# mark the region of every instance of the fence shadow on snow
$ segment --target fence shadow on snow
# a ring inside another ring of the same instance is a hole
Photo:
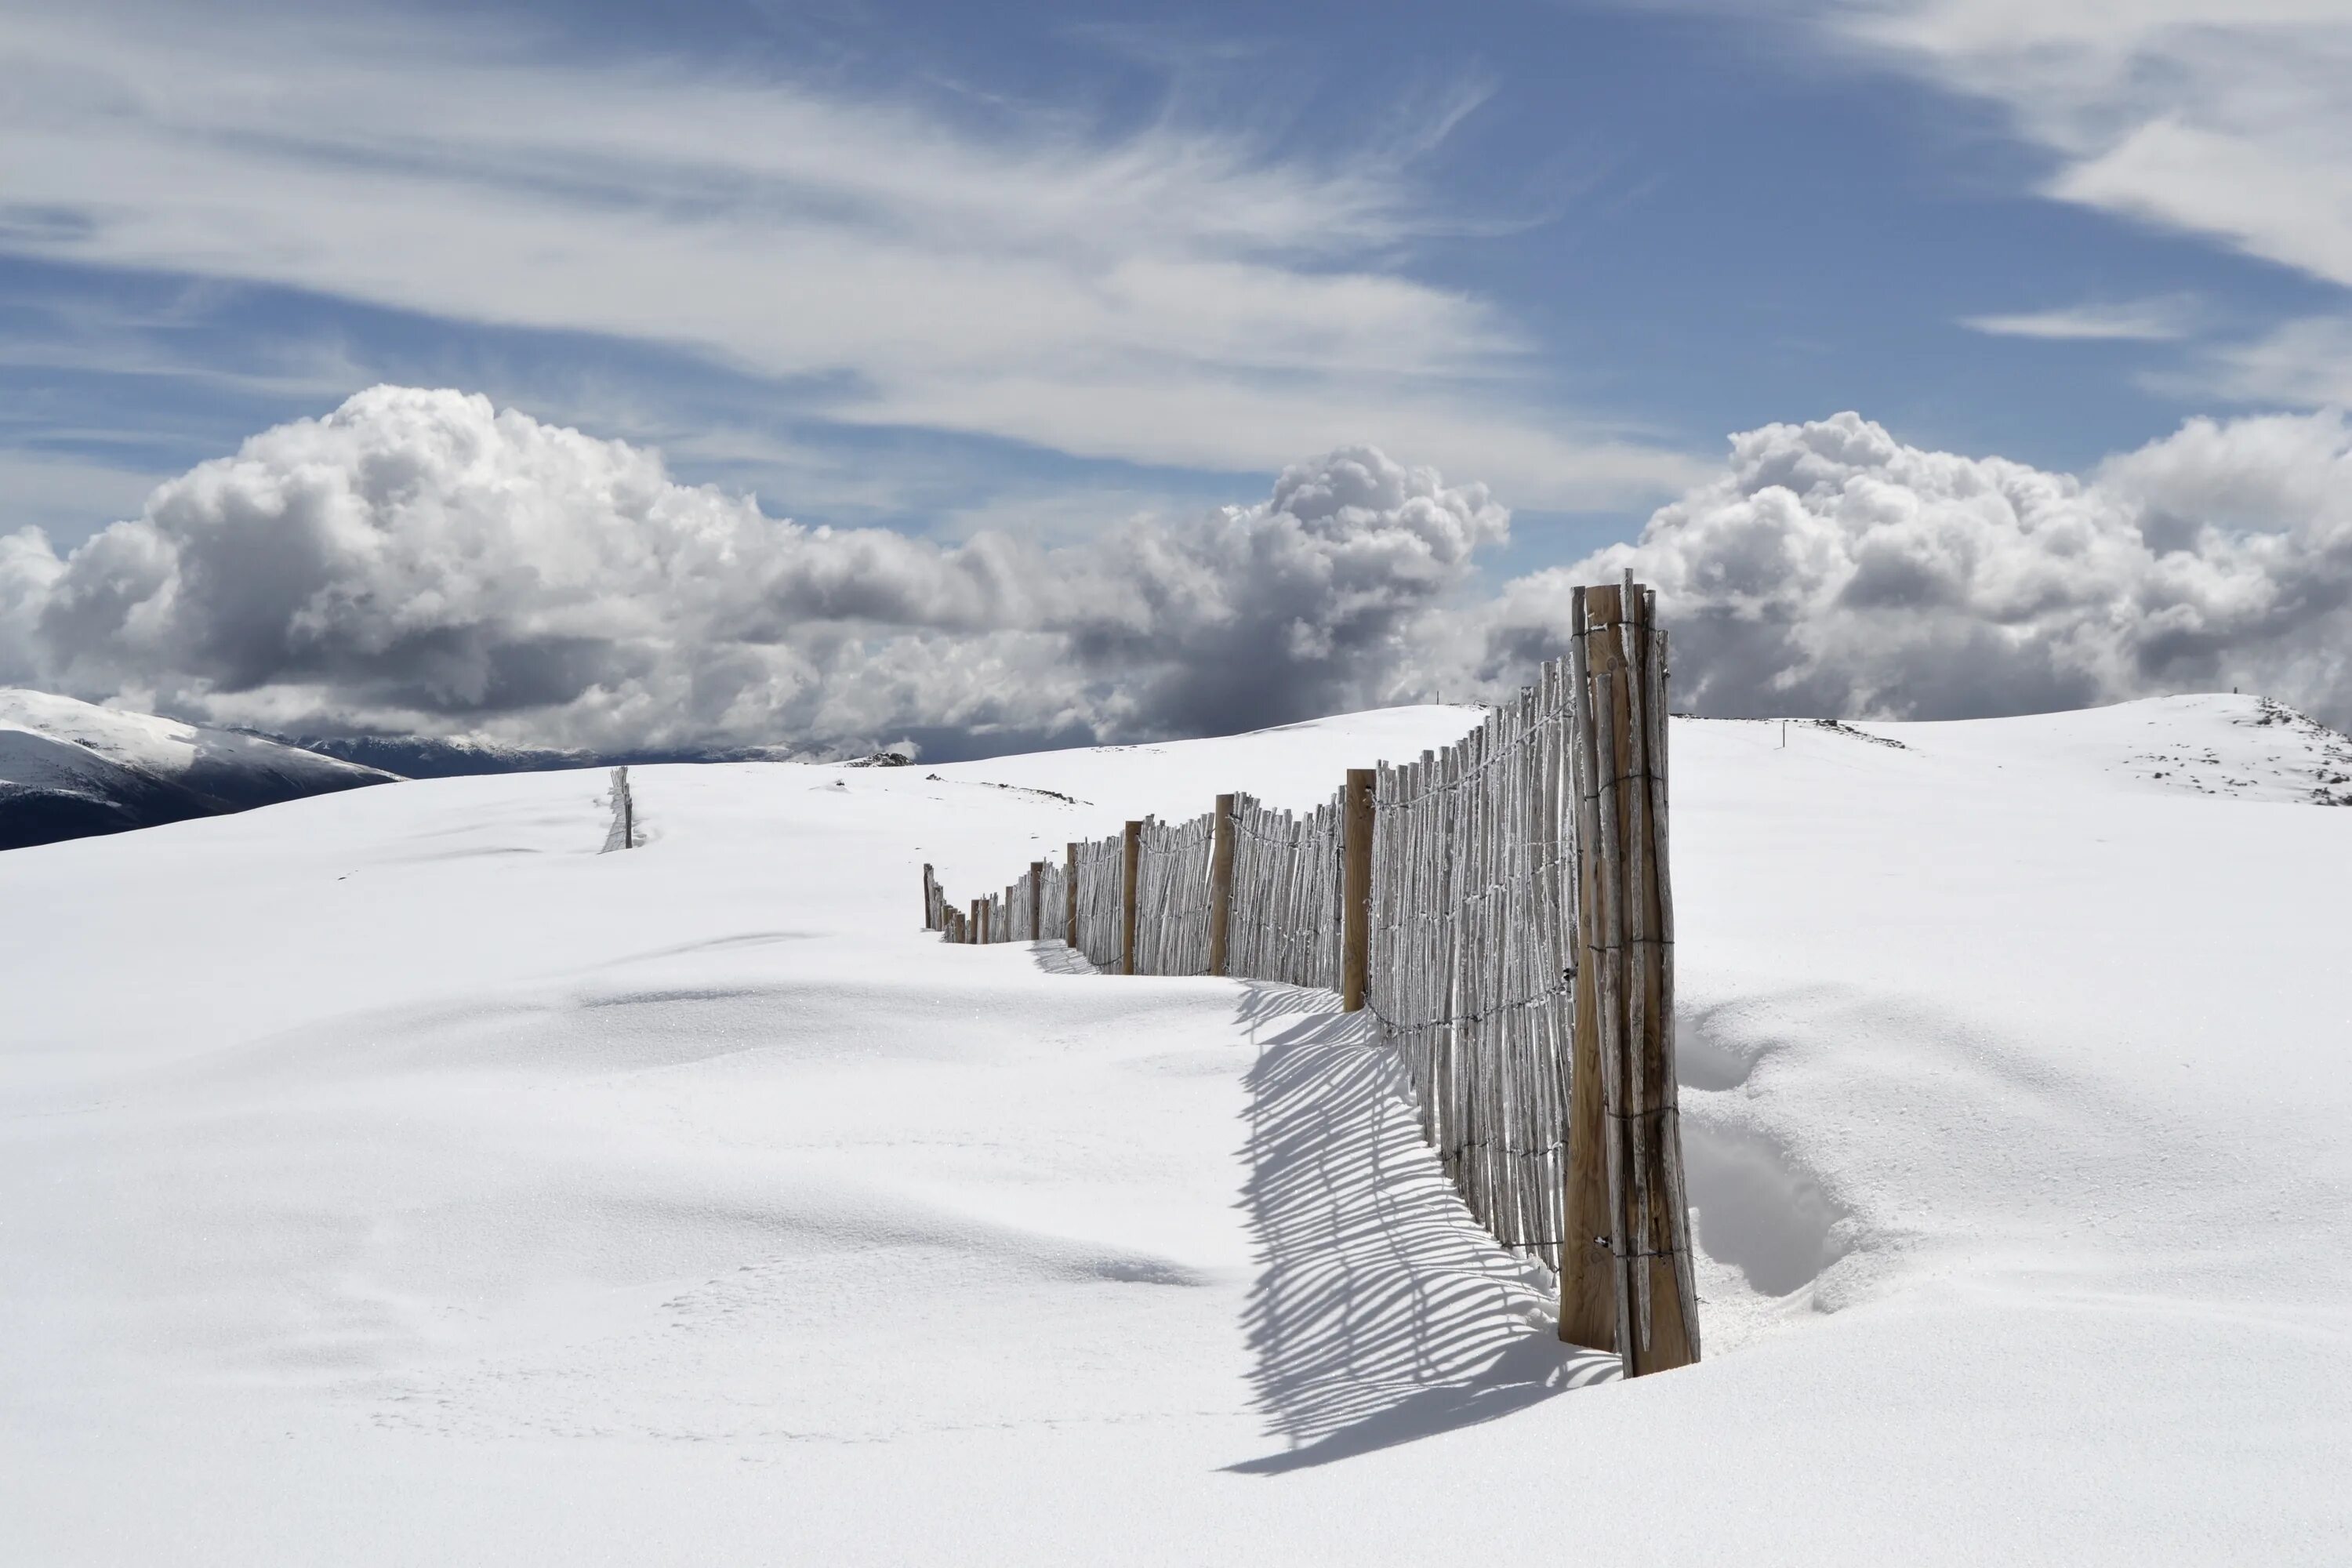
[[[1284,1466],[1384,1445],[1516,1407],[1581,1376],[1527,1345],[1547,1323],[1530,1264],[1558,1270],[1559,1340],[1612,1349],[1626,1377],[1692,1364],[1700,1350],[1675,1045],[1674,937],[1667,832],[1667,649],[1652,592],[1625,582],[1573,592],[1570,651],[1454,744],[1405,762],[1349,769],[1334,796],[1300,816],[1234,791],[1180,824],[1144,818],[1032,863],[1012,884],[959,905],[923,866],[924,925],[950,942],[1054,942],[1097,973],[1245,978],[1244,1024],[1275,1033],[1256,1070],[1250,1204],[1266,1260],[1251,1321],[1262,1395],[1294,1446]],[[1747,1172],[1759,1156],[1741,1148],[1709,1168]],[[1337,989],[1337,1010],[1289,986]],[[1522,1262],[1496,1258],[1465,1219]],[[1777,1280],[1779,1244],[1759,1264]]]
[[[1616,1355],[1563,1344],[1554,1334],[1549,1273],[1501,1255],[1430,1157],[1402,1070],[1362,1013],[1342,1014],[1328,993],[1255,982],[1245,985],[1239,1021],[1250,1029],[1260,1054],[1247,1081],[1252,1096],[1244,1200],[1261,1265],[1244,1315],[1258,1400],[1287,1448],[1229,1467],[1239,1473],[1272,1474],[1316,1466],[1496,1418],[1570,1389],[1620,1375]]]

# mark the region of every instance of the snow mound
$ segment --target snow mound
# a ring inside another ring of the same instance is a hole
[[[2092,710],[1956,724],[1864,725],[1864,733],[1911,736],[1916,743],[1964,749],[1990,745],[2017,766],[2048,765],[2065,774],[2095,773],[2118,784],[2242,800],[2352,805],[2352,740],[2274,700],[2256,696],[2204,694],[2138,700]]]

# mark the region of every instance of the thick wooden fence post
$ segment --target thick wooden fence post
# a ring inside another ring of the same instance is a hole
[[[1363,1008],[1368,988],[1370,881],[1376,769],[1350,769],[1346,772],[1341,837],[1343,860],[1341,895],[1341,1010],[1354,1012]]]
[[[1616,1351],[1627,1377],[1688,1364],[1700,1356],[1675,1073],[1672,903],[1666,849],[1664,637],[1654,630],[1654,595],[1626,583],[1577,592],[1572,602],[1573,738],[1578,757],[1579,969],[1571,1069],[1571,1127],[1560,1332],[1564,1338]]]
[[[1078,917],[1079,903],[1078,844],[1073,842],[1066,844],[1066,945],[1074,949],[1079,945]]]
[[[1234,859],[1235,795],[1226,794],[1215,796],[1210,880],[1208,973],[1213,975],[1224,975],[1227,971]]]
[[[977,944],[985,941],[984,903],[982,900],[975,898],[971,900],[971,911],[968,931],[967,942]]]
[[[1039,939],[1042,931],[1042,891],[1045,862],[1042,859],[1032,862],[1029,874],[1029,937],[1033,942]]]
[[[1141,822],[1129,821],[1125,824],[1123,840],[1123,885],[1122,889],[1123,921],[1122,973],[1129,975],[1136,974],[1137,902],[1139,865]]]

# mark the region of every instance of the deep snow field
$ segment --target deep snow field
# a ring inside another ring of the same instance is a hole
[[[1436,1174],[1385,1060],[1326,995],[1237,982],[1097,977],[1054,949],[947,947],[919,931],[922,861],[965,899],[1132,815],[1192,815],[1234,787],[1305,806],[1355,766],[1454,739],[1474,710],[1399,709],[1227,740],[896,770],[731,763],[632,770],[645,848],[611,854],[602,772],[404,783],[0,858],[0,1559],[7,1563],[2325,1563],[2352,1556],[2352,812],[2309,804],[2342,744],[2247,700],[2207,696],[2025,720],[1860,727],[1677,721],[1674,735],[1685,1119],[1702,1264],[1704,1363],[1636,1384],[1552,1337],[1547,1283],[1486,1243]]]

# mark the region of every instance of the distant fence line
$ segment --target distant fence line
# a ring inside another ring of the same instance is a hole
[[[1351,770],[1333,798],[1304,815],[1275,809],[1237,792],[1185,822],[1130,821],[1118,836],[1067,845],[1060,863],[1039,860],[1005,889],[957,906],[924,867],[925,924],[955,942],[1065,941],[1106,973],[1246,977],[1339,991],[1344,1009],[1368,1009],[1410,1079],[1424,1133],[1471,1213],[1500,1241],[1560,1273],[1562,1338],[1616,1352],[1629,1376],[1696,1361],[1699,1346],[1674,1072],[1672,913],[1666,855],[1666,634],[1654,626],[1654,595],[1631,583],[1576,591],[1570,653],[1455,744],[1405,763]]]

